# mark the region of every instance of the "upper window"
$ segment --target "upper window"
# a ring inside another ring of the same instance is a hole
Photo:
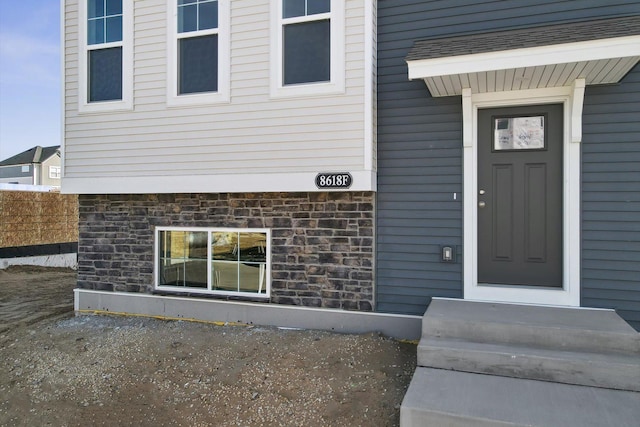
[[[80,111],[100,111],[112,109],[131,108],[130,90],[132,77],[131,60],[131,2],[120,0],[86,0],[81,3],[81,49],[80,78],[81,86]]]
[[[170,15],[171,49],[169,65],[170,66],[169,103],[179,104],[215,102],[228,99],[228,74],[226,70],[228,66],[228,0],[169,0],[169,7],[175,12]]]
[[[272,16],[276,22],[272,25],[277,33],[273,35],[272,56],[273,68],[272,81],[272,95],[278,96],[297,95],[307,95],[340,92],[344,90],[344,2],[325,0],[278,0],[273,2]]]
[[[283,0],[282,16],[283,20],[283,85],[320,82],[327,82],[331,80],[330,72],[331,54],[330,43],[331,39],[330,22],[330,0]]]

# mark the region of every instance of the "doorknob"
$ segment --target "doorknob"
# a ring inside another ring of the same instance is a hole
[[[480,201],[478,204],[479,208],[484,208],[486,205],[487,204],[483,201]]]

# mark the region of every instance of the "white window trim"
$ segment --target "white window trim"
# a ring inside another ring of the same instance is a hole
[[[49,178],[52,179],[60,179],[61,177],[61,166],[56,166],[53,165],[49,166]],[[54,171],[56,171],[55,175],[54,172]]]
[[[282,16],[282,0],[271,1],[271,64],[270,68],[271,98],[324,95],[345,93],[345,46],[346,42],[345,33],[345,1],[331,0],[331,12],[323,14],[286,19],[287,23],[303,22],[321,19],[330,18],[331,43],[331,80],[326,82],[311,83],[283,86],[283,25],[285,20]]]
[[[187,293],[213,295],[234,296],[265,299],[269,299],[271,295],[271,230],[262,228],[233,228],[211,227],[156,227],[155,231],[154,246],[154,289],[169,293]],[[211,232],[227,232],[240,233],[244,232],[261,233],[266,233],[265,261],[264,277],[265,287],[265,293],[241,292],[215,290],[196,288],[169,286],[163,286],[159,285],[159,271],[160,267],[159,246],[159,233],[163,231],[207,232],[208,247],[207,254],[207,285],[209,289],[213,280],[212,274],[211,257]]]
[[[224,103],[230,102],[230,0],[218,0],[218,28],[214,30],[205,30],[187,33],[178,33],[177,24],[177,0],[167,0],[167,44],[168,48],[167,57],[167,74],[168,78],[167,87],[167,106],[185,106]],[[213,92],[178,95],[178,62],[177,58],[178,48],[178,42],[180,38],[186,37],[207,35],[208,34],[218,34],[218,92]]]
[[[87,44],[87,0],[79,0],[79,32],[78,36],[79,56],[78,72],[79,92],[79,113],[85,113],[121,111],[133,109],[133,5],[134,1],[122,1],[123,7],[122,41],[92,45]],[[122,100],[88,102],[88,50],[105,49],[113,47],[122,47]]]
[[[576,132],[579,125],[575,122],[582,120],[577,115],[581,113],[582,95],[584,91],[584,80],[578,79],[573,86],[515,91],[472,94],[470,89],[464,89],[462,97],[463,107],[464,209],[464,298],[470,300],[560,306],[580,306],[580,254],[581,250],[580,229],[580,139]],[[477,153],[477,109],[522,105],[548,104],[559,103],[564,106],[563,153],[563,287],[558,289],[545,288],[533,289],[520,286],[501,286],[479,285],[477,278]]]

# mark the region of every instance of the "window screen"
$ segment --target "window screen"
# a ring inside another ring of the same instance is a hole
[[[179,40],[179,68],[178,72],[179,78],[179,86],[178,90],[179,94],[185,94],[203,92],[214,92],[218,90],[218,35],[211,35],[207,36],[184,38]]]
[[[294,24],[285,25],[283,29],[284,53],[284,85],[304,83],[330,81],[330,20],[321,20]]]
[[[115,47],[113,48],[93,50],[89,51],[89,101],[93,102],[98,101],[118,100],[122,99],[122,47]]]

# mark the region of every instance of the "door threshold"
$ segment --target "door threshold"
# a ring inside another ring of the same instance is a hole
[[[478,283],[476,287],[483,288],[489,288],[512,289],[540,290],[549,291],[563,291],[565,290],[563,286],[539,286],[529,285],[507,284],[500,284],[482,283]]]

